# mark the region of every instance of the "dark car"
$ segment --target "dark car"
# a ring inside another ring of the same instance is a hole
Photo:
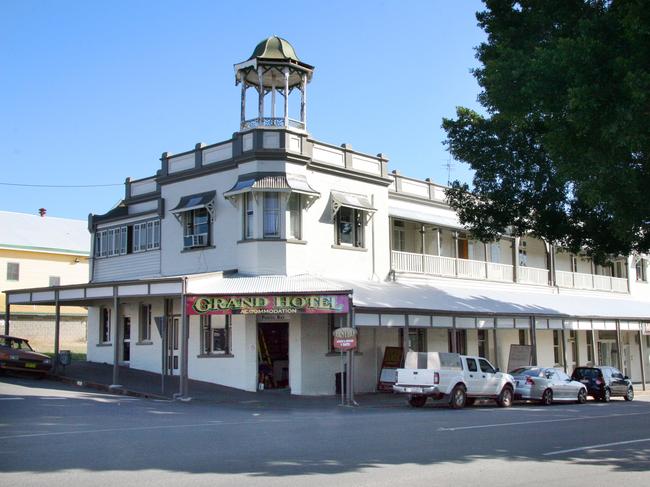
[[[573,372],[572,379],[583,383],[587,388],[588,394],[598,400],[609,402],[611,397],[622,397],[627,401],[632,401],[634,398],[634,391],[632,383],[630,379],[622,374],[617,368],[609,366],[601,366],[597,367],[577,367]]]
[[[0,335],[0,371],[10,370],[37,373],[41,375],[47,374],[50,370],[52,362],[48,356],[34,351],[31,347],[26,339],[4,335]]]

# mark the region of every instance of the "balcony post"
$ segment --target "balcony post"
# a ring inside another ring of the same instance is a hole
[[[484,252],[485,272],[485,279],[488,280],[489,278],[489,274],[488,255],[488,247],[487,243],[483,242]]]
[[[512,248],[513,250],[513,282],[519,282],[519,249],[520,237],[515,236]]]
[[[458,244],[459,246],[458,238],[459,236],[457,231],[456,230],[453,234],[454,244],[453,248],[454,252],[454,265],[455,275],[457,278],[459,274],[458,271],[458,261],[459,251]]]
[[[303,74],[301,78],[301,84],[300,88],[301,92],[301,121],[303,125],[302,129],[306,130],[306,126],[307,106],[306,107],[307,99],[307,95],[306,91],[307,89],[307,85],[306,74]]]
[[[439,257],[441,254],[441,230],[440,228],[436,228],[436,246],[437,256]]]
[[[426,272],[425,267],[425,227],[422,223],[420,227],[421,243],[421,258],[422,272],[424,273]]]

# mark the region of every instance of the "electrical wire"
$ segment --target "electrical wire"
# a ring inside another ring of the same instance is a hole
[[[57,185],[35,184],[9,183],[5,182],[0,182],[0,185],[7,186],[27,187],[50,188],[89,188],[102,187],[117,186],[121,186],[125,183],[105,184],[77,185]]]

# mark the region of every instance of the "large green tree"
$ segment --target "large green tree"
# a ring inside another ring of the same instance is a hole
[[[485,114],[458,107],[456,118],[443,120],[449,150],[456,159],[468,163],[475,172],[472,187],[455,181],[447,192],[450,203],[458,212],[461,220],[483,241],[491,240],[508,231],[519,234],[529,233],[575,251],[584,251],[600,260],[611,254],[628,255],[631,251],[646,252],[650,249],[650,168],[648,162],[650,135],[650,3],[646,0],[520,0],[485,0],[486,10],[477,14],[478,24],[487,32],[487,41],[477,47],[477,57],[481,64],[474,74],[481,88],[479,99]]]

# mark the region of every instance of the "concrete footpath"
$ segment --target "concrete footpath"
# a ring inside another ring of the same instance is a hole
[[[119,367],[119,387],[111,387],[113,376],[113,365],[87,362],[74,362],[70,365],[60,369],[55,379],[68,384],[119,394],[131,396],[171,400],[179,390],[179,376],[165,376],[164,391],[160,374],[131,369],[123,366]],[[312,408],[335,407],[341,404],[341,396],[307,396],[293,395],[287,390],[268,390],[256,392],[249,392],[205,382],[193,380],[189,380],[189,395],[193,401],[216,403],[263,404],[271,407]],[[377,393],[375,394],[362,394],[354,397],[361,407],[405,407],[407,398],[387,393]]]
[[[68,384],[124,395],[165,400],[172,400],[179,389],[179,376],[165,376],[164,391],[160,374],[131,369],[123,366],[119,367],[119,387],[111,387],[113,376],[113,365],[88,362],[74,362],[69,366],[61,369],[54,378]],[[268,390],[256,392],[249,392],[205,382],[193,380],[189,380],[189,395],[192,401],[227,404],[257,405],[276,408],[313,408],[336,407],[341,404],[341,396],[307,396],[293,395],[287,390]],[[406,396],[388,393],[355,394],[357,406],[381,408],[406,406]],[[650,391],[644,391],[640,384],[635,384],[635,394],[639,396],[650,396]],[[493,401],[485,401],[486,404],[493,404]],[[447,405],[439,402],[442,407]]]

